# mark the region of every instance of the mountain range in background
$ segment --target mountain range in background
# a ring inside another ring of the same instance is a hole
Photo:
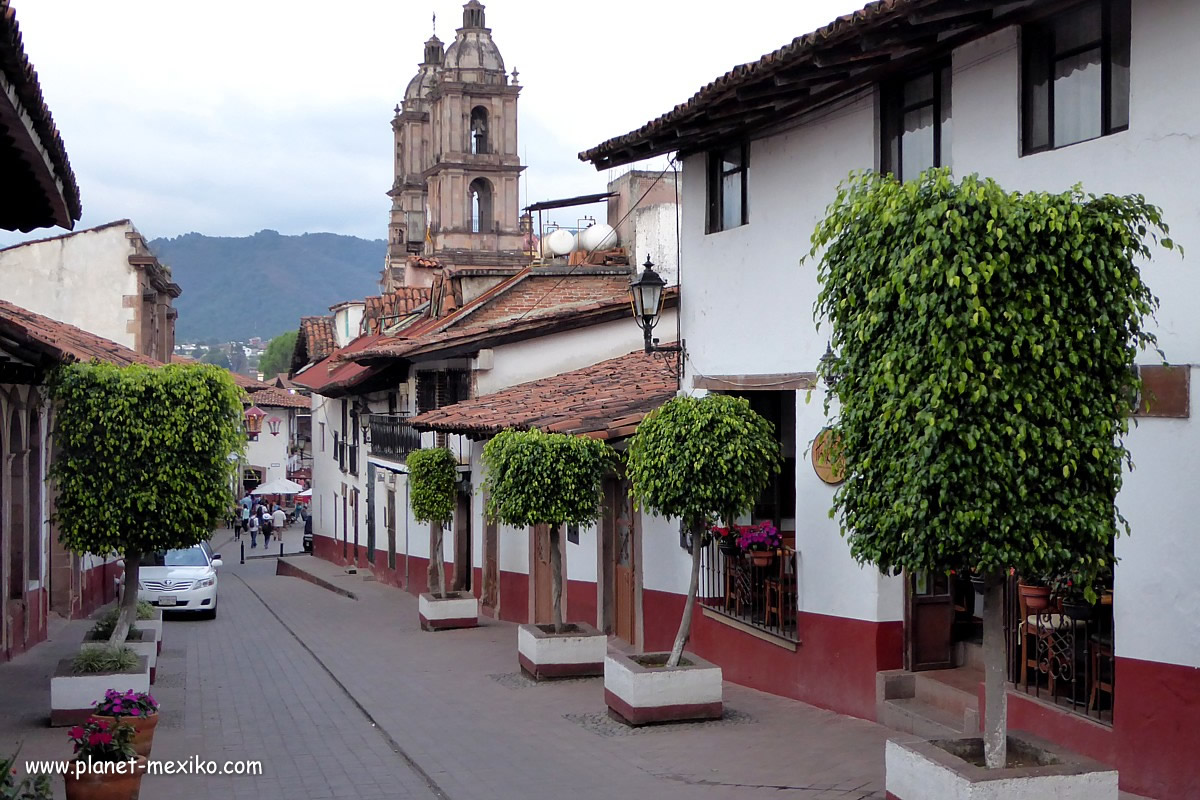
[[[174,280],[184,291],[174,304],[179,314],[176,325],[176,341],[243,341],[256,336],[266,340],[299,326],[300,316],[328,314],[331,305],[377,293],[387,242],[329,233],[306,233],[302,235],[282,235],[272,230],[263,230],[249,237],[214,237],[196,233],[152,240],[149,245],[161,263],[170,266]]]

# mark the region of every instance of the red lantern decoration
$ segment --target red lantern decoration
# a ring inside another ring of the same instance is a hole
[[[266,416],[266,412],[256,406],[253,406],[245,411],[246,429],[248,436],[251,441],[256,441],[258,436],[262,432],[263,421]]]
[[[278,436],[280,431],[280,427],[283,420],[276,416],[267,420],[268,427],[272,436]]]

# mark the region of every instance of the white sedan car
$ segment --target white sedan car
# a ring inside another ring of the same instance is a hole
[[[165,610],[197,613],[214,619],[217,611],[218,568],[222,565],[220,554],[211,554],[211,548],[199,544],[189,548],[160,551],[147,555],[139,570],[139,600],[145,600]]]

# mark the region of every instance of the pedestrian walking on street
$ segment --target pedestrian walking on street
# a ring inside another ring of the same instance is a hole
[[[270,537],[272,532],[272,523],[271,518],[267,512],[265,506],[260,506],[259,518],[260,524],[260,530],[262,531],[264,539],[264,547],[268,546]]]
[[[248,528],[251,540],[251,549],[255,549],[257,546],[257,538],[259,531],[259,518],[256,516],[250,516],[248,520]]]
[[[277,536],[282,542],[282,532],[286,525],[286,513],[277,505],[272,515],[272,522],[273,530],[277,531]]]

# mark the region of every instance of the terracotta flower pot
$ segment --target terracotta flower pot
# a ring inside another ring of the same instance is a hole
[[[147,766],[147,758],[139,755],[135,768],[131,772],[102,774],[88,773],[76,777],[71,771],[64,775],[64,780],[67,800],[136,800],[140,790],[140,783]]]
[[[766,567],[771,565],[777,554],[773,551],[749,551],[749,555],[752,565],[756,567]]]
[[[1025,601],[1027,610],[1032,613],[1037,613],[1045,610],[1049,606],[1050,594],[1050,588],[1043,586],[1033,586],[1020,583],[1019,588],[1020,595]]]
[[[112,723],[123,723],[133,726],[136,732],[131,744],[139,756],[148,758],[151,752],[154,733],[159,719],[158,714],[155,713],[145,717],[97,715],[93,714],[90,720],[102,720]]]
[[[741,549],[735,542],[731,541],[721,540],[718,546],[721,552],[727,556],[735,556],[741,554]]]

